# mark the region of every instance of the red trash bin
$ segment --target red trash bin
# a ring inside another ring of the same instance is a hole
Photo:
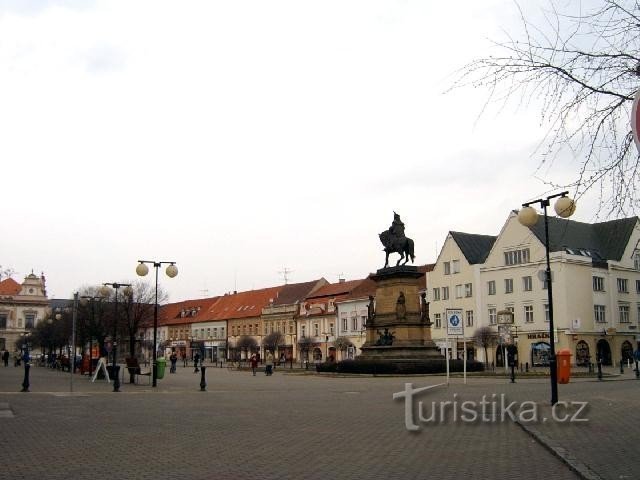
[[[570,350],[565,348],[557,351],[556,353],[557,361],[557,371],[558,383],[563,384],[569,383],[570,379],[570,374],[571,370],[570,365],[571,357],[572,355]]]

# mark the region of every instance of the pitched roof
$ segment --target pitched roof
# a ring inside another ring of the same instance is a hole
[[[306,297],[307,300],[334,297],[351,293],[355,288],[359,286],[365,279],[358,279],[360,280],[343,281],[336,283],[326,285],[320,288]]]
[[[320,279],[302,283],[288,284],[284,285],[274,300],[273,305],[290,305],[303,300],[312,293],[317,285],[322,282],[325,284],[329,283],[323,278]]]
[[[18,295],[21,290],[21,285],[10,277],[6,279],[1,281],[0,282],[0,295],[5,296],[9,296]]]
[[[481,263],[485,261],[497,237],[495,236],[474,234],[450,231],[450,234],[460,249],[470,265]]]
[[[210,307],[208,314],[208,320],[214,321],[246,318],[260,316],[263,308],[269,305],[270,301],[276,299],[279,291],[285,286],[279,286],[262,289],[235,293],[221,296],[217,302]]]
[[[587,250],[596,254],[603,259],[620,261],[631,235],[638,221],[638,217],[634,217],[591,224],[553,217],[548,217],[549,235],[549,251],[561,251],[568,248],[576,251]],[[529,228],[541,242],[545,244],[544,216],[539,216],[537,223]]]
[[[158,323],[161,325],[166,325],[187,324],[207,321],[209,309],[218,301],[220,297],[212,297],[203,299],[189,300],[167,304],[160,306],[158,314]],[[182,316],[184,310],[186,314]]]

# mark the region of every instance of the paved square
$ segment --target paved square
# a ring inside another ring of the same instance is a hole
[[[91,382],[77,375],[73,378],[75,394],[69,394],[69,374],[41,368],[31,368],[31,393],[19,393],[23,369],[11,367],[0,369],[0,478],[68,479],[123,478],[265,478],[387,478],[522,478],[571,479],[582,478],[520,426],[510,421],[472,424],[458,422],[422,423],[419,433],[405,430],[404,401],[391,399],[394,392],[404,391],[406,381],[417,387],[442,383],[444,377],[337,377],[276,371],[274,376],[207,367],[207,392],[200,392],[200,377],[190,368],[179,368],[177,374],[166,374],[155,391],[149,386],[123,383],[120,394],[104,381]],[[576,424],[537,423],[532,428],[546,440],[565,444],[578,463],[588,464],[587,478],[638,478],[638,462],[631,452],[640,440],[636,426],[640,418],[637,398],[640,382],[579,382],[560,387],[560,400],[590,400],[589,422]],[[466,386],[456,378],[449,387],[438,387],[416,397],[427,405],[439,400],[478,400],[484,395],[505,393],[510,400],[532,400],[546,406],[549,394],[548,380],[523,380],[513,385],[502,379],[474,378]]]

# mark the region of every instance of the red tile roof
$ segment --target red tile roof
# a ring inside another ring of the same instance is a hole
[[[159,307],[158,318],[159,325],[169,325],[188,324],[206,321],[210,319],[208,314],[209,310],[221,297],[213,297],[204,299],[190,300],[163,305]],[[184,309],[187,313],[184,317],[180,315]],[[191,313],[195,308],[195,313],[193,316]]]
[[[247,318],[260,316],[263,308],[269,305],[269,303],[277,298],[279,292],[284,286],[274,287],[230,294],[220,297],[218,302],[211,306],[208,312],[208,320],[216,321]]]
[[[358,280],[346,281],[325,285],[306,297],[306,300],[325,298],[333,298],[342,295],[346,295],[350,293],[363,282],[363,278]]]
[[[21,290],[21,285],[10,277],[6,279],[1,281],[0,282],[0,295],[5,296],[9,296],[18,295]]]

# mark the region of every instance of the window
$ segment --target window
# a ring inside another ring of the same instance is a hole
[[[468,311],[466,311],[466,326],[469,327],[473,327],[474,318],[472,309]]]
[[[531,305],[525,305],[524,308],[524,318],[526,323],[533,323],[534,319],[533,314],[533,306]]]
[[[217,327],[214,327],[213,330],[213,336],[214,338],[218,338],[218,331]]]
[[[363,331],[366,327],[366,324],[367,316],[365,315],[361,315],[361,324]]]
[[[460,261],[458,260],[453,260],[452,263],[452,273],[455,274],[460,272]]]
[[[294,333],[294,325],[295,324],[291,323],[289,325],[289,334],[293,335]]]
[[[618,292],[621,293],[628,293],[628,283],[627,279],[622,278],[618,278],[617,281]]]
[[[342,318],[342,328],[345,333],[348,329],[348,319],[346,316]]]
[[[301,325],[301,337],[306,337],[306,325]]]
[[[594,276],[593,279],[593,291],[603,292],[604,290],[604,277]]]
[[[532,277],[530,276],[524,276],[526,277],[522,277],[523,291],[532,291]]]
[[[318,337],[319,335],[319,324],[315,323],[314,326],[314,336]]]
[[[530,262],[529,261],[529,248],[509,251],[504,252],[505,265],[516,265]]]
[[[640,294],[640,280],[636,280],[636,293],[639,294]]]
[[[7,321],[8,315],[6,314],[0,314],[0,329],[6,329],[7,327]]]
[[[638,271],[640,271],[640,251],[638,250],[637,249],[634,253],[633,257],[634,259],[634,269]]]
[[[433,300],[435,301],[440,300],[440,288],[433,288]]]
[[[603,305],[594,305],[594,314],[595,322],[598,323],[606,323],[605,310],[605,306]]]
[[[450,275],[451,273],[450,262],[445,262],[443,263],[444,269],[444,275]]]
[[[25,314],[25,328],[28,329],[33,329],[35,324],[35,319],[36,315],[34,314]]]
[[[449,287],[442,287],[442,299],[444,300],[448,300],[449,298]]]
[[[495,295],[496,293],[496,284],[495,280],[492,280],[487,282],[488,290],[488,295]]]
[[[629,323],[630,319],[629,318],[629,305],[619,305],[619,323]]]
[[[356,316],[352,317],[352,331],[358,331],[358,320]]]
[[[330,323],[329,328],[329,335],[334,336],[334,324],[332,323]]]
[[[462,285],[456,285],[455,288],[455,294],[457,299],[462,298],[463,294]]]
[[[513,293],[513,279],[505,279],[505,292],[506,294]]]
[[[497,322],[497,312],[496,308],[490,308],[488,309],[489,323],[491,325],[495,325]]]
[[[471,283],[467,283],[466,285],[465,283],[465,297],[471,297],[472,295],[472,285]]]
[[[545,320],[546,323],[550,322],[550,313],[549,304],[544,304]]]
[[[435,328],[441,328],[441,315],[440,313],[436,313],[435,315],[434,313],[434,318]]]
[[[223,327],[221,327],[220,332],[221,332],[220,334],[223,339],[225,336],[225,328]]]

